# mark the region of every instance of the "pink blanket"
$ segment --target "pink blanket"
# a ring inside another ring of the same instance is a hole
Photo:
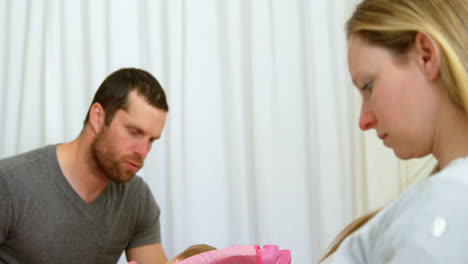
[[[290,264],[291,260],[291,255],[289,250],[279,250],[278,245],[265,245],[262,250],[259,246],[249,245],[240,245],[238,246],[234,246],[207,252],[191,257],[177,263],[180,264],[240,264],[238,263],[247,264]]]

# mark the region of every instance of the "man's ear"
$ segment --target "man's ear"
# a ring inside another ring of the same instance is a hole
[[[97,134],[101,129],[104,124],[105,120],[105,113],[103,108],[101,104],[99,103],[95,103],[91,106],[90,111],[89,118],[89,122],[93,131]]]
[[[439,75],[440,71],[440,66],[441,54],[440,47],[436,41],[430,36],[422,32],[418,32],[415,37],[414,48],[416,53],[417,63],[421,70],[429,81],[433,81],[437,79]]]

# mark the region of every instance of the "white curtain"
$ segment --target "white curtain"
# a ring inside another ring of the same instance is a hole
[[[95,0],[74,1],[70,0],[0,0],[0,85],[0,157],[6,157],[48,144],[70,141],[78,135],[95,90],[109,73],[123,67],[138,67],[149,71],[159,80],[167,92],[170,108],[167,124],[162,139],[154,145],[141,174],[150,185],[162,210],[161,222],[163,245],[170,258],[191,244],[207,243],[219,248],[237,244],[275,244],[291,250],[294,263],[314,263],[336,234],[353,218],[386,204],[413,181],[414,176],[426,174],[418,169],[426,162],[404,163],[396,159],[390,150],[383,148],[373,132],[363,134],[357,128],[360,100],[348,77],[344,25],[355,4],[355,0],[196,0]]]

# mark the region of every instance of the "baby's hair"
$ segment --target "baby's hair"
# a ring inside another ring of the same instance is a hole
[[[179,254],[176,257],[177,260],[180,261],[199,254],[210,251],[215,250],[216,250],[216,248],[206,244],[196,244],[189,247]]]

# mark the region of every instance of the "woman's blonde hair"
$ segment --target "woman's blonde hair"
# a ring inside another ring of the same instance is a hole
[[[468,15],[468,1],[464,0],[364,0],[356,8],[346,25],[347,40],[353,35],[357,35],[370,44],[385,48],[391,52],[397,57],[405,57],[413,47],[416,34],[420,32],[431,36],[439,45],[441,52],[440,76],[441,82],[449,97],[456,106],[463,110],[468,118],[468,49],[468,34],[465,20]],[[322,257],[319,263],[334,253],[344,239],[362,226],[381,210],[377,210],[354,221],[343,230],[335,239]],[[441,170],[437,164],[432,173]]]
[[[442,83],[452,101],[468,114],[468,91],[466,87],[468,83],[468,53],[466,49],[468,45],[468,35],[465,21],[468,16],[468,1],[463,0],[363,0],[358,6],[346,25],[346,31],[348,39],[355,33],[370,44],[383,47],[398,55],[405,55],[413,46],[415,36],[418,31],[431,36],[439,45],[441,50],[441,66],[440,75]]]

